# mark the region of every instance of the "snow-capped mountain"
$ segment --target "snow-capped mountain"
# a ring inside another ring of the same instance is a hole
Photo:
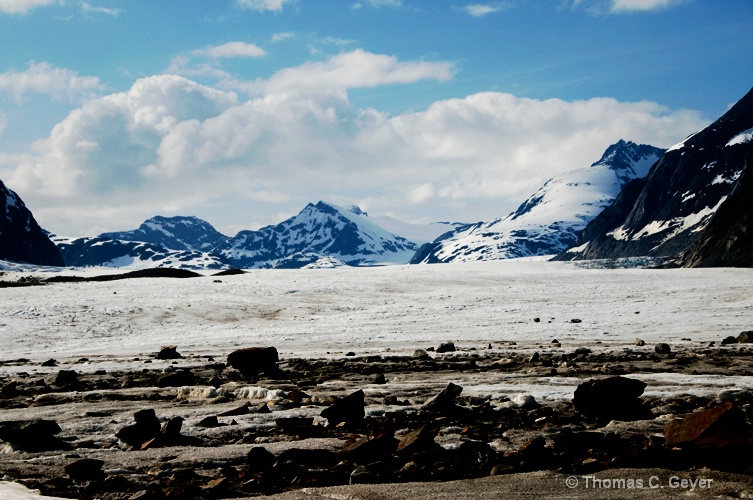
[[[157,267],[171,267],[187,269],[224,269],[232,267],[218,256],[208,253],[219,243],[228,238],[217,231],[211,224],[196,217],[168,217],[156,216],[142,223],[138,229],[129,231],[103,233],[96,237],[87,237],[75,239],[56,237],[52,237],[60,251],[67,266],[95,266],[137,269]]]
[[[217,247],[213,253],[237,267],[250,268],[302,267],[317,261],[322,257],[333,257],[348,264],[357,266],[402,263],[407,263],[418,248],[415,243],[391,233],[369,219],[367,214],[355,206],[348,209],[320,201],[316,204],[309,204],[298,214],[279,224],[267,226],[256,231],[242,231]]]
[[[175,216],[171,217],[155,216],[141,224],[138,229],[129,231],[104,233],[99,235],[99,238],[106,239],[143,242],[161,246],[168,249],[181,250],[210,251],[228,237],[219,232],[209,223],[196,217]]]
[[[40,227],[29,210],[19,196],[11,190],[0,180],[0,260],[38,265],[63,266],[63,260],[58,250],[53,243]]]
[[[460,262],[465,261],[492,260],[557,254],[575,243],[579,231],[613,201],[622,188],[631,180],[645,175],[664,150],[647,145],[639,145],[621,140],[606,150],[601,159],[588,167],[567,172],[550,179],[535,193],[519,206],[516,211],[503,218],[464,226],[446,234],[420,249],[410,263]]]
[[[597,259],[641,256],[664,257],[677,257],[687,252],[701,239],[712,245],[716,237],[723,235],[727,238],[740,233],[742,213],[738,214],[725,210],[725,221],[711,225],[716,213],[729,201],[736,199],[738,204],[750,176],[745,174],[753,162],[753,89],[718,120],[669,149],[651,169],[645,179],[629,184],[616,200],[586,227],[574,247],[556,258],[561,259]],[[723,253],[736,242],[728,239],[727,243],[713,252]],[[711,237],[705,236],[707,228],[715,228]],[[746,207],[751,201],[747,199],[743,203]]]
[[[194,250],[176,250],[167,248],[161,245],[146,242],[130,241],[99,237],[88,237],[73,239],[53,236],[53,240],[62,254],[66,266],[73,267],[104,267],[138,269],[164,267],[198,270],[205,269],[226,269],[232,267],[219,257],[206,252]]]

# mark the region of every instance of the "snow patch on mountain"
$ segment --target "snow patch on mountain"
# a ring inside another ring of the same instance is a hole
[[[578,232],[612,202],[625,184],[633,179],[644,176],[663,153],[662,149],[621,140],[607,149],[601,159],[588,167],[566,172],[549,180],[514,212],[505,217],[486,223],[480,223],[463,227],[422,248],[413,259],[412,263],[456,262],[503,259],[557,254],[575,243]]]
[[[242,231],[217,247],[213,253],[237,267],[252,268],[302,267],[313,263],[323,257],[333,257],[349,265],[363,266],[407,263],[418,248],[416,243],[388,231],[373,221],[358,207],[344,208],[321,201],[316,204],[309,204],[298,214],[277,225],[267,226],[256,231]]]

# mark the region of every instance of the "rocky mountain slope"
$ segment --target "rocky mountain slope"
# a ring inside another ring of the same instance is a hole
[[[138,229],[130,231],[103,233],[98,238],[150,243],[174,250],[210,251],[228,237],[219,232],[209,223],[196,217],[188,217],[182,216],[168,217],[156,216],[141,224]]]
[[[424,245],[410,262],[417,263],[455,262],[502,259],[556,254],[574,244],[579,232],[606,207],[610,205],[622,188],[631,180],[644,176],[664,151],[649,145],[639,145],[621,140],[607,149],[600,160],[588,167],[564,173],[549,180],[514,212],[505,217],[490,222],[467,225],[447,233],[428,245]]]
[[[0,260],[38,265],[63,266],[62,256],[54,244],[40,227],[29,210],[19,196],[0,181]]]
[[[279,224],[267,226],[256,231],[242,231],[217,247],[213,253],[236,267],[250,268],[300,267],[313,263],[323,257],[332,257],[350,265],[372,265],[396,263],[407,263],[418,248],[416,244],[402,237],[394,235],[369,219],[367,214],[355,206],[348,209],[320,201],[316,204],[309,204],[298,214]]]
[[[702,262],[726,262],[722,254],[748,240],[744,238],[746,231],[741,224],[749,199],[742,201],[749,189],[750,175],[746,173],[753,157],[753,89],[723,116],[706,128],[669,149],[653,167],[645,179],[629,185],[618,197],[613,205],[606,209],[587,226],[573,248],[560,255],[558,259],[597,259],[641,256],[662,257],[679,257],[694,248],[693,257],[689,254],[684,263],[688,265],[698,265]],[[720,246],[717,240],[721,236],[724,240]],[[695,246],[698,242],[705,250]]]

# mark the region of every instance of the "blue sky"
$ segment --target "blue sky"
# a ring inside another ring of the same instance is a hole
[[[277,222],[320,199],[344,205],[357,204],[374,215],[390,215],[409,222],[489,220],[507,214],[551,176],[596,162],[605,148],[620,139],[667,147],[714,120],[753,86],[753,2],[747,0],[517,0],[484,1],[426,0],[56,0],[0,0],[0,178],[24,199],[42,225],[53,232],[73,236],[133,228],[152,215],[197,215],[227,233]]]

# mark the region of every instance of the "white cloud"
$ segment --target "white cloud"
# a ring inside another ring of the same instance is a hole
[[[461,10],[474,17],[482,17],[491,14],[500,12],[510,7],[509,3],[503,2],[493,2],[495,3],[481,4],[469,4],[464,6]]]
[[[79,4],[80,7],[85,14],[89,13],[111,15],[109,16],[117,17],[121,13],[121,9],[103,7],[99,6],[94,6],[87,2],[80,1]]]
[[[270,11],[281,12],[285,4],[292,2],[294,0],[237,0],[238,5],[254,10],[261,11]]]
[[[24,71],[10,70],[4,73],[0,73],[0,92],[9,92],[17,99],[21,99],[26,93],[35,93],[48,94],[54,99],[76,101],[90,97],[104,90],[104,86],[97,77],[85,76],[80,76],[75,72],[69,69],[55,67],[46,62],[37,63],[32,61],[28,64],[28,69]]]
[[[614,13],[636,11],[650,11],[666,9],[684,2],[686,0],[611,0],[610,10]]]
[[[273,34],[270,40],[271,42],[276,43],[285,41],[291,39],[295,38],[295,33],[291,32],[280,32],[282,33],[277,33]]]
[[[686,2],[688,0],[573,0],[572,4],[573,8],[581,8],[592,14],[598,15],[611,14],[619,14],[633,12],[650,12],[668,9]]]
[[[256,45],[243,42],[235,41],[215,46],[211,46],[207,48],[194,51],[194,55],[205,55],[209,57],[220,59],[241,57],[256,58],[262,57],[266,55],[265,51]]]
[[[6,127],[7,120],[6,116],[2,113],[0,111],[0,137],[2,137]]]
[[[58,0],[0,0],[0,13],[17,14],[24,14],[35,8],[58,3]]]
[[[450,63],[442,62],[399,62],[396,57],[371,53],[359,49],[339,54],[324,61],[306,63],[299,66],[278,71],[268,79],[247,83],[238,83],[239,88],[257,95],[276,93],[303,93],[340,92],[356,88],[371,88],[388,84],[406,84],[428,79],[442,81],[452,79],[454,69]]]
[[[241,102],[235,94],[207,87],[175,75],[161,75],[137,80],[129,90],[89,101],[61,122],[24,157],[0,157],[0,177],[22,195],[44,227],[59,234],[78,235],[134,227],[155,214],[192,214],[204,217],[221,229],[255,226],[279,222],[278,213],[294,213],[307,203],[321,199],[344,204],[365,200],[373,214],[388,214],[409,220],[487,220],[507,214],[551,176],[595,162],[607,146],[621,138],[666,147],[707,124],[694,111],[670,110],[651,102],[624,103],[608,98],[575,101],[523,99],[509,94],[490,92],[436,102],[423,111],[390,116],[377,110],[355,108],[343,92],[327,92],[326,80],[341,89],[417,81],[430,75],[451,75],[450,68],[423,67],[423,63],[403,62],[384,56],[357,52],[340,59],[300,66],[257,84],[258,97]],[[311,76],[316,93],[285,92],[296,78],[305,81]],[[224,218],[213,218],[209,213],[225,213]]]

